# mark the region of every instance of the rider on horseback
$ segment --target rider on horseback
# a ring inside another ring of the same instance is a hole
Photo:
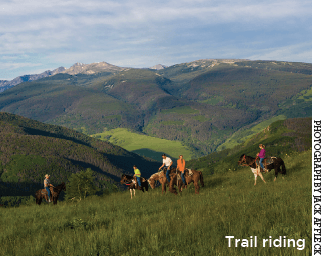
[[[185,160],[183,159],[183,155],[180,155],[178,160],[177,161],[177,168],[181,173],[181,178],[184,184],[185,185],[186,185],[186,181],[184,176],[185,166]]]
[[[257,154],[257,157],[261,158],[260,159],[260,165],[262,169],[262,170],[267,171],[269,170],[264,169],[263,163],[264,157],[265,159],[265,154],[266,152],[264,148],[266,147],[262,144],[259,144],[259,148],[262,150]]]
[[[134,173],[135,173],[134,176],[137,180],[137,182],[139,186],[140,188],[141,186],[141,181],[140,176],[141,178],[141,173],[139,169],[138,169],[136,165],[133,165]]]
[[[50,184],[50,180],[49,179],[50,175],[46,174],[45,177],[44,182],[44,186],[48,194],[48,202],[51,202],[51,197],[50,199],[51,194],[50,187],[49,189],[50,185],[52,188],[53,186],[54,185]]]
[[[171,167],[173,163],[171,159],[171,158],[165,156],[167,155],[163,154],[162,156],[163,160],[163,164],[162,165],[159,169],[159,170],[163,168],[164,166],[167,168],[166,177],[169,184],[170,182],[170,175]]]

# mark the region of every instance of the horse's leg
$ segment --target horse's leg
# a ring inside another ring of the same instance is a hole
[[[182,192],[184,185],[183,181],[181,181],[183,180],[179,181],[179,192]]]
[[[170,192],[175,194],[176,195],[177,195],[177,191],[174,187],[174,183],[173,185],[172,181],[170,181],[169,190]]]
[[[278,167],[275,167],[275,176],[274,181],[276,181],[278,174]]]
[[[195,189],[195,193],[198,194],[199,194],[199,187],[200,189],[198,182],[199,181],[194,181]]]
[[[166,190],[166,186],[164,180],[162,183],[162,195]]]
[[[36,195],[36,204],[40,205],[42,201],[42,196],[40,195]]]
[[[263,177],[260,171],[258,174],[260,176],[264,183],[266,183],[266,182]]]
[[[186,184],[184,186],[185,189],[187,189],[187,185],[189,185],[189,178],[187,177],[185,177]]]

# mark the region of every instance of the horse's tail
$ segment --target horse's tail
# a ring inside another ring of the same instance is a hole
[[[36,204],[40,205],[42,201],[42,199],[40,191],[38,191],[40,190],[36,191],[35,196],[36,200]]]
[[[286,168],[283,160],[281,160],[281,162],[282,174],[286,174]]]
[[[204,187],[203,176],[202,172],[200,170],[200,182],[202,187]]]

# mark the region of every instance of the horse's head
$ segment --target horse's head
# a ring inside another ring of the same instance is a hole
[[[247,164],[246,159],[246,155],[244,154],[243,153],[239,159],[238,164],[238,165],[242,165]]]
[[[66,191],[66,186],[64,182],[62,184],[62,190]]]
[[[120,183],[123,184],[130,184],[131,182],[132,177],[128,176],[124,174],[121,176],[121,179]]]
[[[147,180],[149,183],[151,188],[154,189],[156,186],[156,181],[159,179],[161,171],[159,169],[158,172],[155,173],[151,175],[151,177]]]
[[[150,186],[153,190],[155,187],[155,181],[151,176],[148,180]]]
[[[244,154],[242,154],[238,162],[238,165],[246,166],[250,166],[250,167],[254,168],[256,167],[255,158],[254,158],[250,156],[248,156]]]
[[[125,174],[124,173],[121,177],[120,183],[122,184],[126,184],[126,181],[127,179]]]

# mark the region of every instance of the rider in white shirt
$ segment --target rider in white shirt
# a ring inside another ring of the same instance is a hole
[[[172,158],[167,157],[164,153],[162,156],[163,160],[163,164],[162,165],[159,169],[159,170],[161,169],[165,166],[167,168],[166,177],[169,183],[170,183],[170,174],[169,176],[171,168],[171,167],[173,163],[171,159]]]

